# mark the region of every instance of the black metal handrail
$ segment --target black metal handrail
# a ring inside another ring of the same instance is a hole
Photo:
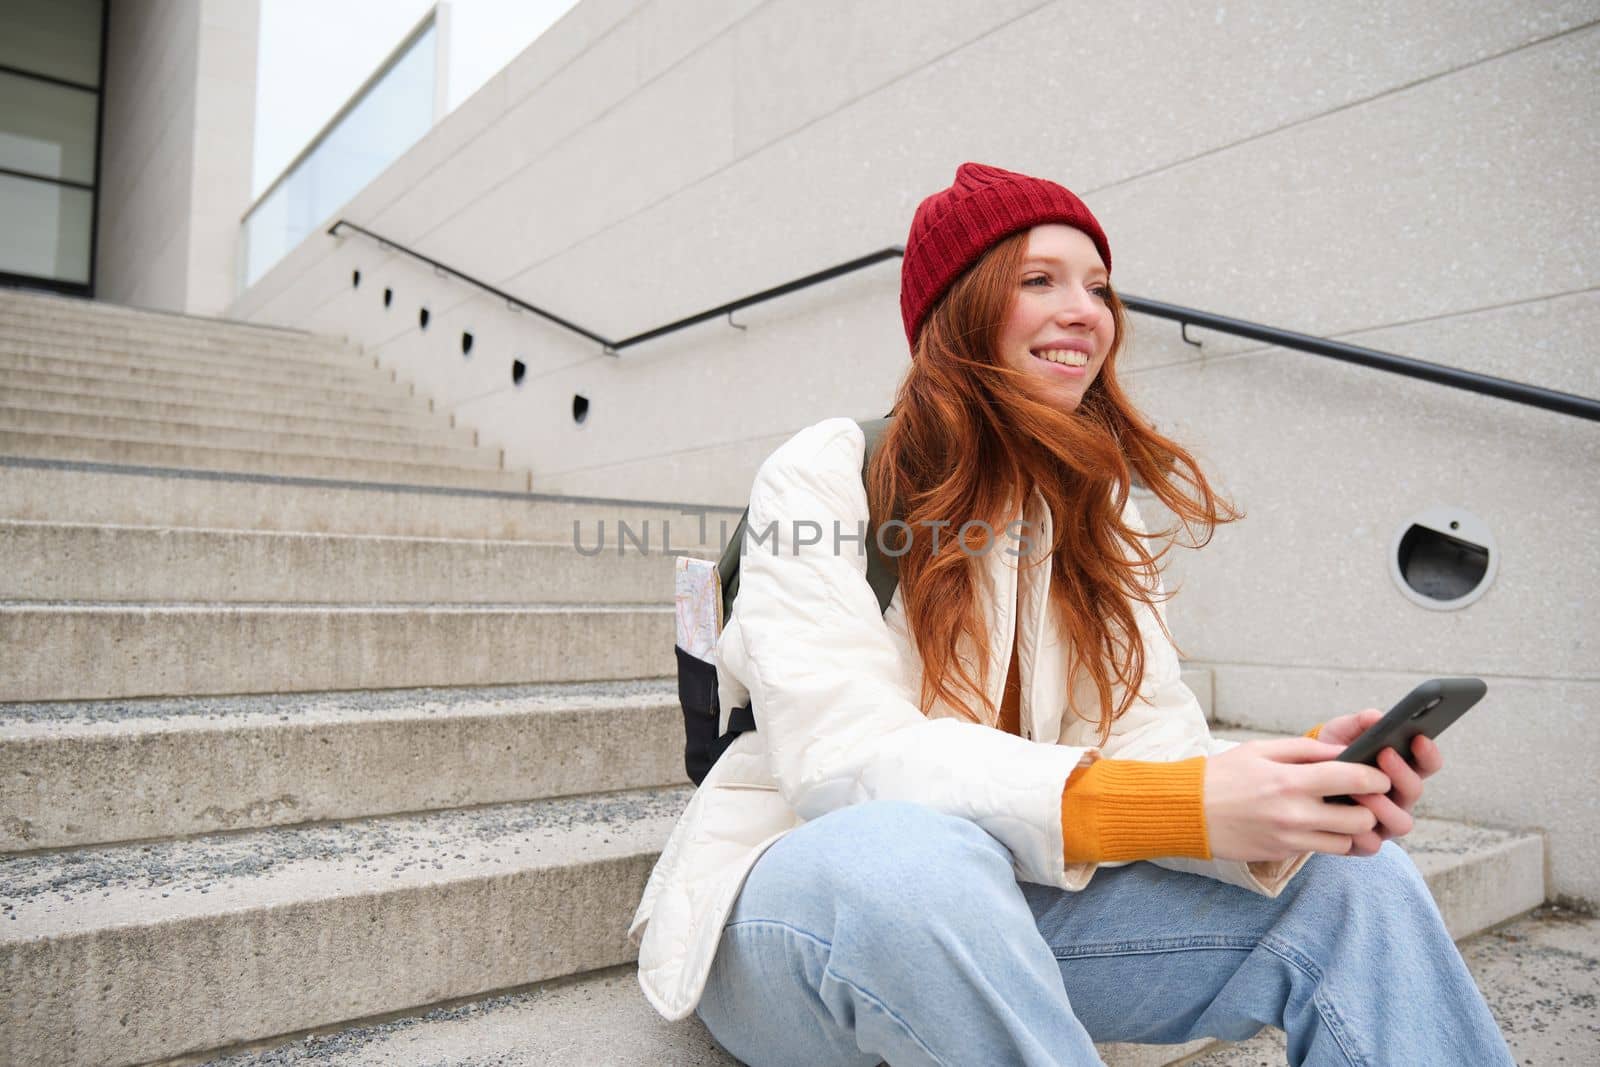
[[[1176,321],[1185,329],[1191,325],[1494,397],[1600,422],[1600,402],[1594,399],[1305,334],[1148,299],[1121,294],[1122,303],[1131,311]],[[511,307],[524,309],[601,345],[608,354],[616,355],[623,349],[727,314],[731,320],[732,312],[904,255],[903,246],[892,246],[615,342],[581,327],[480,280],[341,218],[327,232],[335,236],[345,227],[480,288],[505,301]]]
[[[614,347],[619,349],[649,340],[726,314],[730,316],[734,311],[797,291],[867,267],[888,259],[900,258],[904,254],[901,246],[890,246],[872,253],[759,292],[636,335],[617,343]]]
[[[1600,422],[1600,401],[1567,393],[1363,347],[1266,326],[1193,309],[1142,298],[1123,296],[1122,300],[1129,310],[1207,329],[1214,330],[1435,383],[1513,401]]]
[[[555,324],[611,349],[613,343],[599,335],[516,297],[492,285],[373,232],[359,225],[340,218],[327,231],[330,236],[337,236],[340,228],[348,228],[372,239],[382,247],[403,253],[429,265],[437,271],[451,275],[488,292],[506,302],[508,306],[529,311]]]
[[[624,349],[733,312],[834,278],[904,254],[901,247],[893,246],[727,303],[711,309],[620,340],[611,340],[512,295],[492,285],[395,242],[347,220],[340,219],[329,228],[328,233],[336,237],[340,228],[348,228],[375,240],[381,246],[403,253],[482,289],[505,301],[509,306],[526,310],[601,345],[608,354],[616,355]]]

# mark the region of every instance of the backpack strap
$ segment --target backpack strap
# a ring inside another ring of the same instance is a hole
[[[878,545],[877,528],[873,526],[869,517],[867,536],[867,579],[877,598],[881,613],[886,613],[899,582],[897,566],[882,554]],[[892,415],[860,423],[866,439],[863,467],[863,482],[865,483],[867,471],[882,435],[892,421]]]
[[[732,539],[719,557],[718,568],[722,594],[723,622],[730,617],[739,586],[739,564],[748,525],[748,506],[741,515]],[[881,613],[886,613],[898,583],[898,568],[879,551],[875,529],[869,518],[867,533],[867,579],[877,598]],[[863,480],[884,431],[892,421],[892,415],[859,422],[865,438]]]
[[[690,703],[684,702],[686,730],[686,768],[692,781],[697,785],[703,780],[710,767],[738,735],[757,730],[752,706],[749,702],[731,709],[727,733],[697,745],[696,740],[704,731],[698,716],[689,714]],[[741,515],[732,539],[717,561],[722,593],[723,621],[730,617],[739,586],[740,558],[748,525],[747,507]],[[876,532],[869,518],[866,545],[868,559],[867,579],[874,592],[881,612],[886,612],[898,583],[898,569],[878,550]],[[863,480],[882,435],[893,416],[860,422],[865,438]],[[703,677],[709,665],[689,657],[678,648],[680,699],[683,703],[686,668]],[[717,699],[715,670],[711,669],[709,675],[710,690],[711,732],[715,733]]]

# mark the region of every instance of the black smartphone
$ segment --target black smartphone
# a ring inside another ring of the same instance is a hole
[[[1487,686],[1480,678],[1434,678],[1419,685],[1403,698],[1376,723],[1356,739],[1336,758],[1342,761],[1378,766],[1377,757],[1384,748],[1393,747],[1412,767],[1411,741],[1418,735],[1436,738],[1484,696]],[[1354,805],[1356,801],[1347,795],[1325,797],[1328,802]]]

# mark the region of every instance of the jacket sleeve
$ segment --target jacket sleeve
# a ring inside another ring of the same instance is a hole
[[[750,537],[745,546],[736,608],[717,648],[722,667],[746,685],[778,789],[801,817],[810,820],[847,805],[875,799],[908,800],[974,821],[1010,849],[1019,879],[1073,889],[1087,884],[1093,865],[1065,865],[1059,807],[1065,782],[1075,768],[1093,759],[1092,749],[1040,744],[976,723],[924,716],[865,574],[866,558],[854,537],[864,532],[869,512],[861,474],[865,438],[856,422],[844,418],[826,420],[799,432],[762,463],[750,492]]]
[[[1123,717],[1117,720],[1102,754],[1109,759],[1182,761],[1198,755],[1212,758],[1236,746],[1239,742],[1214,738],[1196,697],[1182,680],[1177,652],[1157,619],[1165,620],[1162,583],[1156,578],[1157,603],[1154,611],[1142,605],[1134,605],[1145,650],[1145,669],[1138,696]],[[1170,869],[1209,876],[1275,898],[1313,853],[1304,852],[1280,861],[1249,861],[1168,856],[1154,858],[1149,861]],[[1131,498],[1124,511],[1124,521],[1142,533],[1146,529]]]

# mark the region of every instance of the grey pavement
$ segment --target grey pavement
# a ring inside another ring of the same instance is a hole
[[[1541,1067],[1564,1064],[1589,1067],[1600,1062],[1600,919],[1553,905],[1547,906],[1470,939],[1458,946],[1502,1030],[1519,1067]],[[1254,1038],[1183,1061],[1187,1067],[1267,1067],[1286,1063],[1286,1043],[1282,1031],[1268,1028]]]

